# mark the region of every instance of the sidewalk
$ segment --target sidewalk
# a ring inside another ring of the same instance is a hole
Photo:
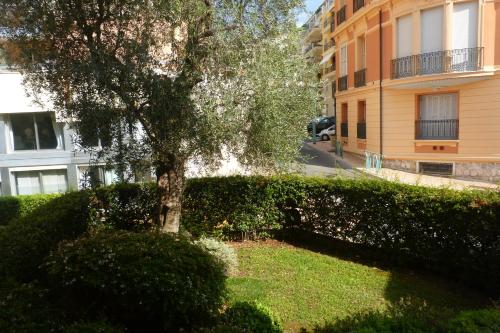
[[[467,189],[499,189],[500,187],[496,184],[480,181],[455,179],[451,178],[432,176],[384,168],[383,168],[378,172],[373,169],[365,169],[364,158],[358,155],[344,151],[344,157],[342,158],[334,156],[334,158],[348,164],[354,169],[368,175],[391,181],[396,181],[407,184],[443,188],[448,188],[460,190]],[[309,144],[314,148],[326,152],[330,152],[334,155],[330,141],[324,141],[314,144]]]

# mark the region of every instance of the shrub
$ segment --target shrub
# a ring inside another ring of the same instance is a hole
[[[500,309],[486,309],[484,310],[471,311],[467,311],[460,313],[456,318],[451,321],[448,333],[489,333],[500,332]]]
[[[112,321],[123,323],[131,330],[140,332],[165,330],[169,331],[201,325],[207,326],[222,304],[226,295],[224,270],[223,265],[201,248],[192,244],[188,241],[159,233],[133,233],[120,231],[100,233],[92,237],[83,237],[75,241],[66,243],[50,256],[45,266],[49,273],[54,288],[59,288],[64,298],[71,302],[68,306],[74,308],[75,312],[92,310],[96,317],[103,314]]]
[[[231,329],[240,330],[240,332],[257,333],[278,333],[283,332],[280,320],[266,307],[261,304],[254,302],[237,302],[228,309],[225,312],[222,319],[224,326],[220,327],[218,332],[225,332],[225,330],[232,333]]]
[[[137,231],[142,231],[154,229],[153,218],[155,212],[156,202],[156,188],[151,184],[140,185],[138,184],[120,184],[109,187],[102,187],[97,189],[92,192],[92,203],[94,226],[98,228]]]
[[[233,177],[193,179],[189,180],[184,194],[182,224],[196,237],[205,235],[221,238],[238,238],[243,239],[269,236],[269,231],[281,228],[277,218],[278,211],[275,206],[272,197],[268,191],[268,177],[244,177],[236,176]]]
[[[0,230],[0,278],[12,277],[21,282],[30,282],[36,279],[44,279],[45,273],[38,268],[50,251],[55,249],[60,241],[74,239],[88,230],[89,214],[89,203],[87,194],[83,192],[76,192],[56,197],[35,209],[28,215],[8,225]]]
[[[292,176],[273,177],[240,177],[197,179],[189,180],[184,199],[183,224],[196,235],[202,234],[234,238],[236,230],[247,230],[247,219],[238,219],[238,212],[247,212],[249,220],[253,214],[264,216],[263,223],[255,223],[249,228],[257,233],[283,229],[299,230],[299,234],[309,233],[322,235],[370,248],[377,249],[388,259],[399,264],[423,267],[461,281],[487,290],[495,295],[500,294],[500,286],[497,282],[500,276],[500,194],[496,192],[480,191],[457,191],[413,186],[384,181],[363,179],[333,179]],[[264,207],[265,213],[258,213],[258,207]]]
[[[126,331],[103,321],[97,321],[95,322],[87,322],[77,323],[72,325],[65,328],[64,332],[67,333],[123,333]]]
[[[55,194],[50,195],[36,195],[9,197],[0,197],[0,225],[5,225],[10,223],[15,220],[20,218],[25,217],[35,210],[39,207],[46,204],[60,195]]]
[[[54,310],[48,297],[48,291],[32,284],[7,283],[2,280],[3,284],[0,290],[0,332],[30,333],[34,332],[41,333],[47,333],[57,331],[60,320],[58,311]]]
[[[226,275],[232,275],[238,273],[238,259],[236,251],[231,247],[223,242],[213,238],[207,238],[203,237],[194,243],[206,250],[224,264],[225,270]]]

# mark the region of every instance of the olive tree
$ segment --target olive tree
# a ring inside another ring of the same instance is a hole
[[[301,141],[306,135],[305,124],[314,113],[313,106],[318,93],[318,84],[314,69],[300,56],[299,33],[295,27],[294,12],[303,4],[298,0],[0,0],[0,24],[3,28],[3,48],[9,61],[17,66],[24,75],[26,85],[34,96],[45,95],[49,97],[55,110],[71,121],[83,147],[93,147],[99,137],[102,148],[100,157],[137,166],[148,159],[156,171],[158,194],[158,222],[166,232],[178,232],[187,163],[194,158],[209,166],[217,166],[223,150],[231,152],[243,166],[266,171],[287,169],[297,156]]]

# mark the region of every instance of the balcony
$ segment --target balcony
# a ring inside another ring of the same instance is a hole
[[[329,66],[324,69],[324,75],[328,75],[336,71],[336,67],[335,63]]]
[[[348,75],[341,77],[338,80],[338,90],[340,91],[344,91],[348,89]]]
[[[361,122],[363,123],[357,123],[357,138],[360,139],[366,139],[366,122]]]
[[[364,0],[353,0],[353,13],[357,11],[363,7],[364,5]]]
[[[366,85],[366,68],[355,72],[354,75],[355,75],[354,78],[355,79],[354,86],[357,87],[361,87]]]
[[[327,41],[325,44],[324,42],[324,51],[326,51],[335,46],[335,42],[334,40],[330,40],[331,41]]]
[[[341,123],[341,137],[348,137],[348,123]]]
[[[442,120],[417,120],[415,125],[416,131],[416,139],[421,140],[458,140],[458,135],[459,119],[444,119]]]
[[[337,11],[337,26],[338,26],[346,20],[346,7],[345,5]]]
[[[309,46],[308,44],[304,50],[304,54],[307,54],[312,50],[316,48],[318,48],[319,51],[322,46],[322,44],[318,42],[314,43],[310,43]]]
[[[483,52],[484,48],[472,48],[448,50],[409,56],[391,60],[391,78],[396,79],[412,77],[422,75],[427,75],[449,73],[477,71],[483,69]]]

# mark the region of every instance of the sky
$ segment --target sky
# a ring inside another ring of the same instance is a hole
[[[312,13],[320,6],[323,0],[305,0],[305,2],[307,9],[308,13],[300,13],[298,16],[297,23],[299,26],[304,24]]]

